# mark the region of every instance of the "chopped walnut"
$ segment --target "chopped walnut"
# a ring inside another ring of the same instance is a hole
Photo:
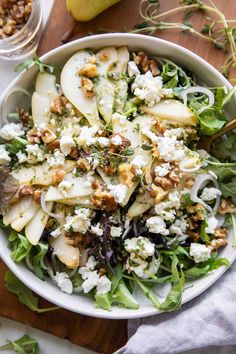
[[[191,240],[191,241],[195,242],[199,240],[200,238],[200,234],[198,232],[192,231],[187,231],[187,235],[189,235],[189,236]]]
[[[134,183],[135,171],[135,169],[133,165],[131,164],[123,164],[118,167],[118,177],[119,181],[121,184],[125,184],[129,187],[132,187]]]
[[[48,128],[44,128],[41,132],[41,137],[42,141],[46,144],[48,144],[52,142],[57,138],[55,134],[49,129]]]
[[[94,206],[99,209],[102,209],[107,211],[111,211],[116,209],[117,205],[114,198],[111,194],[106,191],[104,191],[102,185],[96,180],[95,179],[92,183],[92,189],[96,190],[95,191],[93,197],[91,198]]]
[[[66,173],[64,170],[58,170],[58,172],[57,170],[53,176],[53,183],[55,184],[59,184],[63,179]]]
[[[27,125],[29,122],[29,113],[24,110],[24,108],[18,108],[18,112],[20,121],[25,125]]]
[[[53,151],[57,149],[60,149],[60,141],[61,140],[57,139],[55,140],[47,145],[47,146],[49,150],[49,151]]]
[[[40,190],[35,190],[33,194],[34,201],[38,204],[41,204],[41,199],[42,191]]]
[[[25,185],[21,187],[19,193],[19,197],[23,197],[27,195],[33,195],[34,192],[32,187],[28,185]]]
[[[155,198],[155,204],[158,204],[162,199],[163,201],[164,197],[169,193],[163,189],[164,188],[159,187],[154,184],[152,184],[151,187],[152,189],[150,195],[151,193],[151,196]]]
[[[174,186],[174,184],[171,180],[166,177],[155,177],[154,182],[157,186],[161,186],[165,191],[167,191],[173,188]]]
[[[81,245],[83,242],[84,236],[80,233],[74,233],[66,232],[65,235],[65,239],[67,244],[76,247],[79,245]]]
[[[236,208],[235,204],[228,199],[226,199],[222,198],[221,201],[219,210],[219,214],[224,215],[228,213],[234,213],[236,212]]]
[[[94,96],[95,94],[93,82],[90,79],[86,78],[81,78],[81,82],[83,94],[84,96],[90,98]]]
[[[116,145],[111,142],[109,144],[109,151],[112,152],[119,152],[128,148],[131,146],[131,141],[129,139],[118,133],[111,135],[110,138],[113,139],[111,138],[118,135],[120,138],[121,136],[122,141],[121,144],[117,145]]]
[[[180,176],[176,173],[179,172],[178,168],[174,168],[169,174],[169,176],[168,176],[170,180],[176,184],[178,184],[180,181]]]
[[[88,77],[89,78],[94,78],[98,76],[97,67],[95,64],[89,63],[87,64],[79,70],[79,75]]]
[[[99,270],[98,268],[98,273],[100,277],[106,274],[107,272],[105,268],[100,268]]]
[[[208,243],[208,247],[211,251],[214,250],[215,250],[221,247],[225,247],[228,243],[227,239],[223,238],[219,238],[211,240],[209,244]]]
[[[57,96],[51,104],[50,107],[51,112],[57,114],[61,115],[62,114],[65,107],[65,104],[63,100],[61,95]]]
[[[79,149],[76,147],[72,147],[70,152],[69,156],[74,159],[78,159],[80,155]]]
[[[39,136],[37,128],[32,128],[34,129],[29,130],[27,134],[27,140],[32,144],[40,144],[41,140]]]
[[[187,188],[191,188],[193,186],[194,182],[194,178],[191,176],[189,176],[185,178],[184,186]]]
[[[91,169],[91,168],[90,164],[88,160],[84,158],[80,158],[79,160],[78,158],[77,164],[80,169],[84,171],[90,171]]]
[[[158,121],[155,126],[155,130],[158,135],[163,135],[163,133],[164,133],[166,129],[166,125],[162,122],[160,122]]]
[[[142,72],[145,73],[150,70],[153,76],[158,76],[160,73],[160,71],[157,64],[157,61],[153,59],[150,60],[145,52],[140,51],[137,54],[134,58],[134,62],[138,65]]]
[[[227,228],[223,227],[218,227],[220,228],[216,228],[214,232],[215,239],[216,238],[227,238],[228,234],[228,232]]]
[[[109,176],[111,176],[115,174],[117,170],[116,166],[111,166],[110,164],[108,165],[103,166],[103,168],[102,168],[106,175],[107,174]]]

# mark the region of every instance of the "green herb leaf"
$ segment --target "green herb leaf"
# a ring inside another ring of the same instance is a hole
[[[207,243],[211,240],[210,239],[208,235],[205,230],[208,225],[206,221],[207,220],[203,220],[201,223],[200,231],[200,235],[201,239],[203,242]]]
[[[43,309],[38,308],[38,299],[37,297],[33,295],[32,291],[23,284],[12,272],[8,270],[5,274],[4,279],[6,288],[11,292],[17,295],[19,301],[26,305],[28,308],[35,312],[40,313],[57,310],[59,309],[59,307],[55,307]]]
[[[8,343],[4,345],[0,346],[0,351],[7,350],[13,350],[17,353],[26,354],[38,354],[39,352],[39,345],[36,339],[32,338],[31,337],[27,335],[23,335],[22,337],[14,341],[8,341]]]
[[[51,75],[54,71],[54,67],[51,65],[43,63],[39,58],[39,57],[36,56],[32,59],[28,59],[22,63],[21,63],[15,67],[15,72],[20,72],[24,70],[28,70],[29,68],[33,63],[38,66],[40,72],[42,73],[49,72]]]
[[[141,146],[143,150],[148,151],[152,149],[152,146],[146,144],[142,144],[142,146]]]

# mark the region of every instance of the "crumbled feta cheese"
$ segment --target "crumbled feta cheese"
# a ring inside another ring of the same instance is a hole
[[[111,141],[112,144],[118,146],[122,144],[122,138],[120,136],[116,134],[117,135],[112,136]]]
[[[62,193],[65,196],[67,196],[67,192],[71,189],[71,187],[75,184],[71,181],[64,180],[60,182],[58,186],[58,188]]]
[[[116,120],[119,125],[125,125],[127,121],[127,117],[126,116],[121,114],[117,112],[115,112],[112,117],[113,117],[113,120]]]
[[[79,137],[76,139],[79,145],[84,146],[89,146],[96,143],[97,139],[95,136],[96,133],[98,132],[99,128],[97,125],[95,125],[91,127],[85,126],[82,127],[81,130]]]
[[[63,272],[62,273],[56,272],[54,279],[57,284],[62,291],[68,294],[72,294],[73,290],[73,285],[67,273]]]
[[[97,223],[96,226],[91,226],[91,231],[95,234],[99,236],[102,236],[103,234],[103,229],[101,228],[101,224],[99,223]]]
[[[56,228],[55,230],[50,233],[50,235],[54,238],[56,238],[60,236],[62,232],[62,231],[61,227]]]
[[[75,147],[76,145],[75,141],[73,139],[70,135],[65,135],[61,137],[60,142],[60,148],[63,154],[66,156],[69,154],[70,154],[72,147]]]
[[[211,234],[213,234],[218,225],[218,221],[216,217],[212,216],[210,216],[206,218],[207,227],[205,228],[205,232]]]
[[[154,171],[157,176],[162,177],[166,176],[170,171],[171,167],[169,163],[164,163],[162,164],[158,166],[157,165]]]
[[[9,123],[5,125],[0,129],[0,137],[6,140],[11,140],[17,137],[23,136],[25,132],[24,131],[23,125],[19,123]]]
[[[179,219],[176,219],[172,225],[170,226],[169,230],[171,234],[182,235],[186,233],[188,225],[186,220],[183,218]]]
[[[26,151],[28,154],[28,162],[31,163],[42,162],[44,159],[44,154],[42,150],[40,148],[38,144],[28,144],[26,147]]]
[[[27,162],[28,158],[27,159],[26,153],[25,155],[22,151],[18,151],[20,152],[16,153],[17,159],[18,157],[18,162],[21,163]]]
[[[86,263],[86,267],[91,270],[94,270],[97,263],[94,257],[95,256],[90,256],[87,261]]]
[[[213,201],[211,200],[215,199],[222,194],[221,191],[214,187],[209,187],[211,188],[205,187],[203,190],[201,195],[200,198],[205,201]]]
[[[98,285],[99,280],[99,276],[97,272],[98,271],[89,271],[86,278],[82,284],[81,286],[82,286],[84,293],[88,293],[90,291],[95,287]]]
[[[176,209],[179,209],[180,205],[180,193],[176,190],[174,190],[170,192],[168,196],[168,199],[155,205],[155,211],[157,215],[161,216],[164,220],[169,221],[174,221],[176,212]]]
[[[56,167],[63,166],[65,162],[65,157],[63,153],[62,153],[58,150],[56,150],[53,155],[49,155],[47,158],[47,162],[49,163],[50,167]]]
[[[99,295],[101,294],[105,294],[111,290],[111,281],[106,277],[108,276],[104,275],[100,277],[97,284],[97,289],[96,293]]]
[[[4,165],[8,164],[11,160],[9,153],[6,149],[5,145],[0,145],[0,165]]]
[[[128,64],[128,69],[127,67],[129,77],[133,77],[135,75],[139,75],[140,73],[140,72],[135,62],[133,61],[129,61]]]
[[[165,130],[164,135],[163,133],[164,137],[172,138],[174,137],[178,139],[181,138],[186,138],[185,134],[185,130],[182,128],[176,128],[172,129],[169,129]]]
[[[119,227],[111,226],[110,233],[111,236],[114,237],[120,237],[122,233],[123,229],[122,231],[122,227]]]
[[[135,96],[136,96],[142,100],[144,100],[146,104],[150,107],[161,100],[161,98],[166,97],[171,97],[173,93],[173,89],[162,89],[163,84],[161,76],[153,77],[151,72],[149,71],[145,73],[146,74],[136,76],[136,77],[133,84],[132,84],[131,88]]]
[[[117,185],[108,185],[108,189],[110,190],[113,195],[116,202],[120,204],[125,200],[128,189],[127,185],[119,184]]]
[[[191,255],[194,259],[195,263],[198,263],[207,261],[210,257],[210,253],[211,253],[210,249],[208,249],[205,245],[197,243],[191,243],[190,248],[190,257]]]
[[[95,269],[96,265],[96,261],[94,257],[92,256],[90,256],[87,261],[84,267],[80,267],[78,272],[81,276],[83,280],[87,279],[89,273]]]
[[[158,233],[164,235],[168,235],[169,233],[168,229],[166,228],[166,224],[162,217],[158,216],[154,216],[150,218],[149,217],[146,221],[146,224],[149,230],[149,232],[154,233]]]
[[[109,144],[109,139],[105,137],[99,137],[97,140],[100,146],[103,147],[107,147]]]
[[[158,148],[160,155],[161,158],[167,162],[172,161],[179,161],[183,159],[186,155],[186,149],[183,144],[183,141],[178,141],[175,137],[171,138],[165,137],[158,137],[157,140]]]
[[[67,231],[79,232],[83,234],[85,234],[90,226],[91,222],[89,218],[91,212],[89,209],[83,208],[79,208],[81,209],[75,210],[75,216],[68,216],[66,219],[66,224],[64,224],[64,229]]]
[[[141,173],[142,175],[142,168],[147,164],[143,156],[141,155],[136,155],[134,159],[131,162],[131,164],[135,166],[136,170],[136,174],[140,175]]]
[[[153,255],[155,251],[155,246],[148,238],[141,236],[137,237],[139,238],[134,237],[136,238],[126,239],[124,242],[124,247],[127,252],[136,254],[144,259],[148,258],[148,257]]]

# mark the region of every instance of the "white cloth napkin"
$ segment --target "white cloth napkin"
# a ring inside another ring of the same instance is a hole
[[[169,313],[165,313],[147,318],[134,320],[129,321],[129,342],[115,354],[165,354],[182,353],[201,354],[205,353],[224,354],[229,353],[236,354],[236,348],[231,345],[236,345],[236,263],[217,281],[218,282],[197,298],[184,305],[181,310]],[[227,346],[223,348],[219,346]]]

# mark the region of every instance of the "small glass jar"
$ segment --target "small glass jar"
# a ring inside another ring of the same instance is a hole
[[[42,13],[40,5],[40,0],[32,0],[32,10],[29,18],[24,26],[20,31],[13,35],[9,37],[4,39],[0,39],[0,58],[5,59],[19,59],[25,57],[29,55],[35,51],[38,45],[41,33],[42,33]]]

